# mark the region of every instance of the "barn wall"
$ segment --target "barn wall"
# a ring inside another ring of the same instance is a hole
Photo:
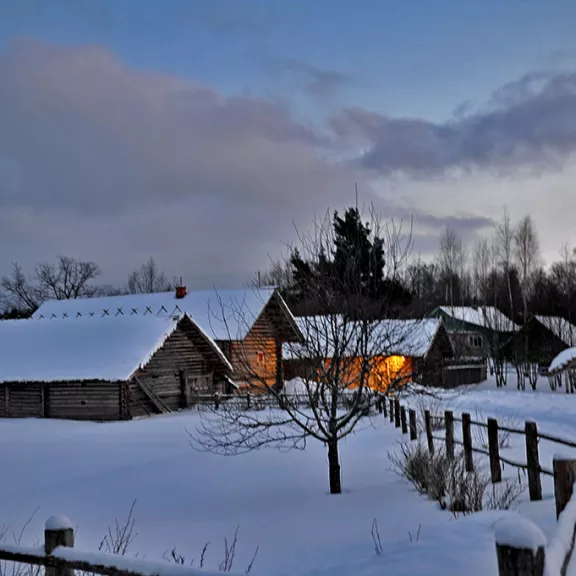
[[[121,384],[112,382],[84,381],[83,382],[53,383],[45,385],[46,417],[50,418],[80,420],[105,421],[112,421],[121,419],[120,406],[120,388]]]
[[[190,391],[188,397],[193,401],[193,393],[209,393],[213,391],[212,367],[183,330],[178,329],[166,340],[162,348],[156,352],[148,364],[137,372],[136,377],[152,390],[165,405],[173,411],[185,407],[185,400],[186,392],[183,388],[183,378],[187,381]],[[134,379],[130,385],[130,409],[132,416],[142,416],[156,412],[151,402]]]

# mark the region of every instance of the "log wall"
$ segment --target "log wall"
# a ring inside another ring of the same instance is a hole
[[[21,418],[48,418],[101,421],[110,420],[116,420],[120,418],[119,383],[93,381],[83,382],[33,383],[9,383],[0,385],[0,417]]]
[[[121,419],[120,409],[119,394],[121,384],[112,382],[83,381],[75,383],[51,383],[45,386],[45,399],[46,407],[45,416],[49,418],[100,421],[112,421]]]
[[[242,341],[233,341],[230,346],[230,360],[234,369],[234,380],[242,387],[264,387],[264,381],[267,386],[272,386],[276,383],[278,362],[281,358],[281,348],[277,343],[275,326],[267,315],[263,314],[254,324],[248,336]]]

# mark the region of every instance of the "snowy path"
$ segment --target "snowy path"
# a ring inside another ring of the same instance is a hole
[[[341,576],[389,573],[398,576],[419,575],[496,575],[496,562],[492,526],[500,513],[485,513],[457,520],[414,492],[389,469],[387,453],[400,438],[399,431],[378,416],[374,425],[348,439],[342,449],[343,483],[346,493],[335,497],[327,494],[327,473],[324,447],[312,441],[306,451],[283,454],[268,449],[233,459],[197,453],[190,448],[185,428],[193,429],[199,420],[196,412],[144,420],[104,425],[68,422],[0,420],[0,459],[2,463],[1,522],[20,528],[34,510],[40,508],[25,536],[30,544],[41,534],[43,520],[53,514],[66,514],[79,524],[77,546],[93,550],[116,517],[125,515],[135,497],[137,536],[132,549],[154,559],[175,547],[188,557],[197,557],[206,541],[211,541],[206,568],[215,568],[222,558],[223,538],[240,526],[236,572],[243,572],[257,545],[260,549],[253,573],[258,576],[311,574]],[[481,404],[483,413],[512,413],[521,419],[529,413],[547,432],[576,436],[576,399],[559,394],[512,393],[480,389],[452,399],[452,403],[463,407]],[[533,519],[550,535],[555,525],[551,483],[544,482],[545,501],[534,504],[523,501],[518,510]],[[376,557],[370,532],[374,518],[378,523],[386,557]],[[542,446],[543,458],[551,458],[553,450]],[[522,445],[515,444],[509,450],[521,453]],[[419,540],[414,541],[420,525]]]

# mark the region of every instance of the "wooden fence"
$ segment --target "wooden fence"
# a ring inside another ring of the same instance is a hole
[[[241,392],[237,392],[233,394],[195,394],[190,397],[190,406],[199,409],[206,407],[213,409],[220,409],[221,406],[228,404],[233,404],[239,408],[247,410],[259,410],[281,408],[284,401],[294,407],[305,408],[311,408],[314,401],[314,395],[311,396],[306,393],[281,395],[280,397],[265,392],[259,393]],[[341,394],[338,398],[338,408],[346,408],[350,406],[354,400],[353,391],[349,394]],[[368,405],[371,401],[370,395],[366,395],[366,404]]]
[[[429,453],[433,455],[438,447],[434,442],[440,442],[449,457],[455,457],[455,445],[462,445],[465,468],[469,473],[474,471],[474,453],[485,455],[489,458],[491,481],[495,484],[502,482],[502,463],[524,470],[527,474],[530,501],[542,500],[541,474],[554,477],[554,488],[556,515],[562,530],[547,547],[543,534],[541,543],[535,547],[532,542],[524,547],[518,545],[519,537],[513,534],[511,540],[503,536],[497,544],[498,563],[500,576],[544,576],[546,552],[554,548],[554,559],[549,562],[558,564],[558,569],[549,569],[545,576],[565,576],[575,546],[576,536],[576,494],[573,495],[573,487],[576,482],[576,459],[554,457],[552,471],[541,466],[538,445],[540,439],[576,449],[576,442],[539,432],[535,422],[526,421],[523,429],[500,425],[496,419],[490,418],[485,422],[473,421],[469,413],[462,413],[458,418],[449,409],[442,415],[434,415],[427,409],[423,415],[423,426]],[[402,405],[399,398],[390,398],[379,401],[379,411],[413,440],[418,440],[419,431],[416,410]],[[500,432],[525,436],[526,463],[518,462],[503,457],[500,453]],[[472,426],[485,428],[488,438],[488,449],[473,446]],[[517,527],[519,531],[533,535],[539,533],[539,529],[526,519],[524,527]],[[462,440],[455,439],[455,423],[461,424]],[[433,434],[440,427],[444,428],[446,434],[443,438]],[[571,510],[566,509],[571,503]]]
[[[45,576],[75,576],[75,571],[86,574],[99,574],[107,576],[215,576],[220,573],[211,574],[207,571],[174,563],[158,562],[99,552],[85,552],[74,549],[74,532],[69,519],[58,517],[52,517],[46,523],[46,528],[44,534],[44,544],[42,548],[0,544],[0,561],[18,563],[45,568]],[[13,573],[18,574],[17,569]]]
[[[491,479],[493,483],[499,483],[502,478],[502,463],[523,470],[527,473],[530,500],[537,501],[542,499],[541,475],[554,476],[553,470],[541,466],[538,446],[539,440],[544,440],[560,445],[576,448],[576,442],[538,431],[536,422],[526,421],[523,428],[500,425],[496,418],[488,418],[486,422],[473,420],[468,412],[457,416],[451,410],[446,410],[443,415],[432,414],[429,410],[424,410],[424,431],[429,451],[433,454],[437,447],[436,442],[444,445],[447,455],[453,457],[456,445],[462,446],[467,471],[474,471],[474,453],[485,455],[489,458]],[[417,439],[416,411],[402,406],[398,398],[389,397],[387,402],[383,398],[379,403],[379,410],[405,434],[410,433],[411,439]],[[526,461],[521,463],[500,455],[500,433],[524,436]],[[473,446],[472,426],[486,429],[488,444],[488,448]],[[462,440],[455,439],[455,429],[457,424],[461,425]],[[441,437],[434,434],[440,428],[445,429],[445,436]],[[414,422],[413,430],[407,422]]]

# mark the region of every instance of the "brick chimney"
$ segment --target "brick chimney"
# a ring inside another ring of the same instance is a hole
[[[176,285],[175,291],[175,295],[177,299],[182,299],[186,296],[187,292],[187,288],[186,287],[183,283],[181,277],[180,279],[180,283]]]

